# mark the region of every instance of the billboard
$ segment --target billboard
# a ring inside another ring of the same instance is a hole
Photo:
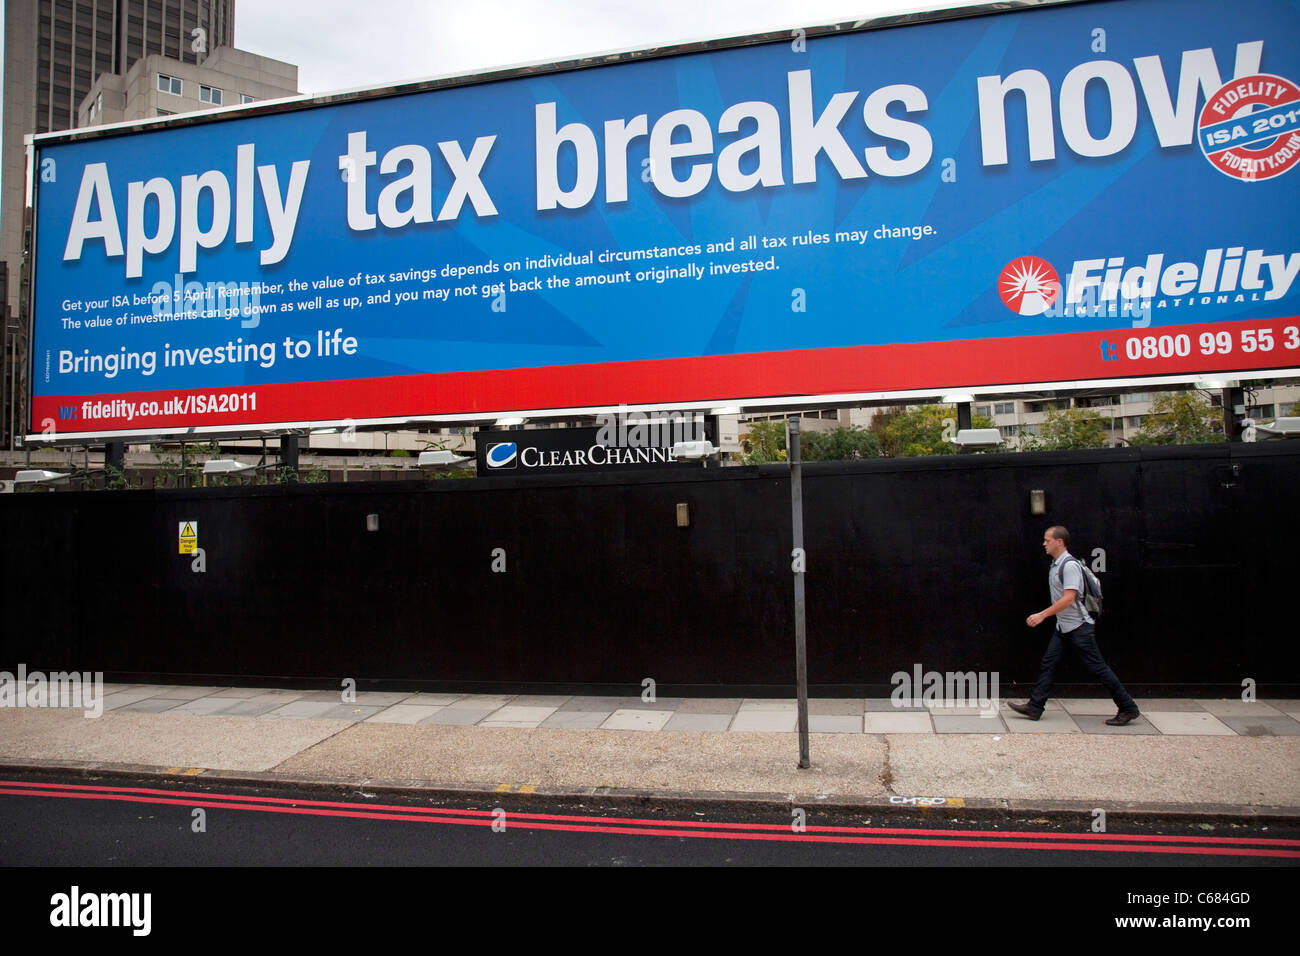
[[[857,31],[832,29],[592,61],[578,68],[536,68],[167,124],[122,134],[57,134],[36,138],[31,429],[62,434],[148,433],[159,429],[477,416],[508,412],[1108,379],[1300,367],[1300,199],[1300,11],[1284,0],[1102,0]]]

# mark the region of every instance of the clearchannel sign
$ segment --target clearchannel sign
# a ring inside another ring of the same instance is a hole
[[[479,431],[476,435],[478,477],[517,477],[533,475],[656,468],[700,468],[699,461],[681,461],[674,458],[669,430],[651,435],[637,435],[633,428],[622,438],[601,428],[557,428],[502,431]]]
[[[1300,8],[1281,0],[1102,0],[867,30],[811,31],[448,81],[179,122],[127,134],[53,134],[37,138],[32,431],[76,435],[206,426],[229,428],[681,403],[1286,368],[1300,366],[1300,189]]]

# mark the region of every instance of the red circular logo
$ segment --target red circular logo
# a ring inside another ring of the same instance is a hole
[[[998,285],[999,295],[1006,306],[1012,311],[1025,316],[1039,315],[1048,309],[1060,293],[1059,277],[1053,266],[1043,259],[1033,256],[1023,256],[1008,263],[1001,272]]]
[[[1300,162],[1300,88],[1287,79],[1269,74],[1257,74],[1228,82],[1207,100],[1198,120],[1198,136],[1204,155],[1221,173],[1245,181],[1267,180],[1282,174]]]

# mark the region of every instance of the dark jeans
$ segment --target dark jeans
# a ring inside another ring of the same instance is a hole
[[[1055,630],[1042,659],[1040,674],[1027,706],[1039,711],[1043,710],[1052,689],[1055,673],[1067,643],[1073,646],[1087,668],[1107,688],[1120,712],[1137,710],[1137,705],[1102,657],[1096,642],[1094,625],[1086,623],[1067,633]]]

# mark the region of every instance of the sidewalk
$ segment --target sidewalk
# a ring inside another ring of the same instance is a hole
[[[100,718],[88,719],[80,709],[0,708],[0,771],[53,767],[95,773],[127,771],[245,780],[322,783],[368,789],[390,787],[633,798],[811,801],[858,807],[922,806],[1026,812],[1078,811],[1093,808],[1300,819],[1300,701],[1139,700],[1144,717],[1121,729],[1103,724],[1115,709],[1109,700],[1053,700],[1040,722],[1027,721],[1002,706],[998,716],[980,716],[977,708],[894,708],[889,699],[810,700],[812,768],[799,771],[794,700],[660,699],[357,692],[355,701],[343,702],[340,692],[109,684]]]

